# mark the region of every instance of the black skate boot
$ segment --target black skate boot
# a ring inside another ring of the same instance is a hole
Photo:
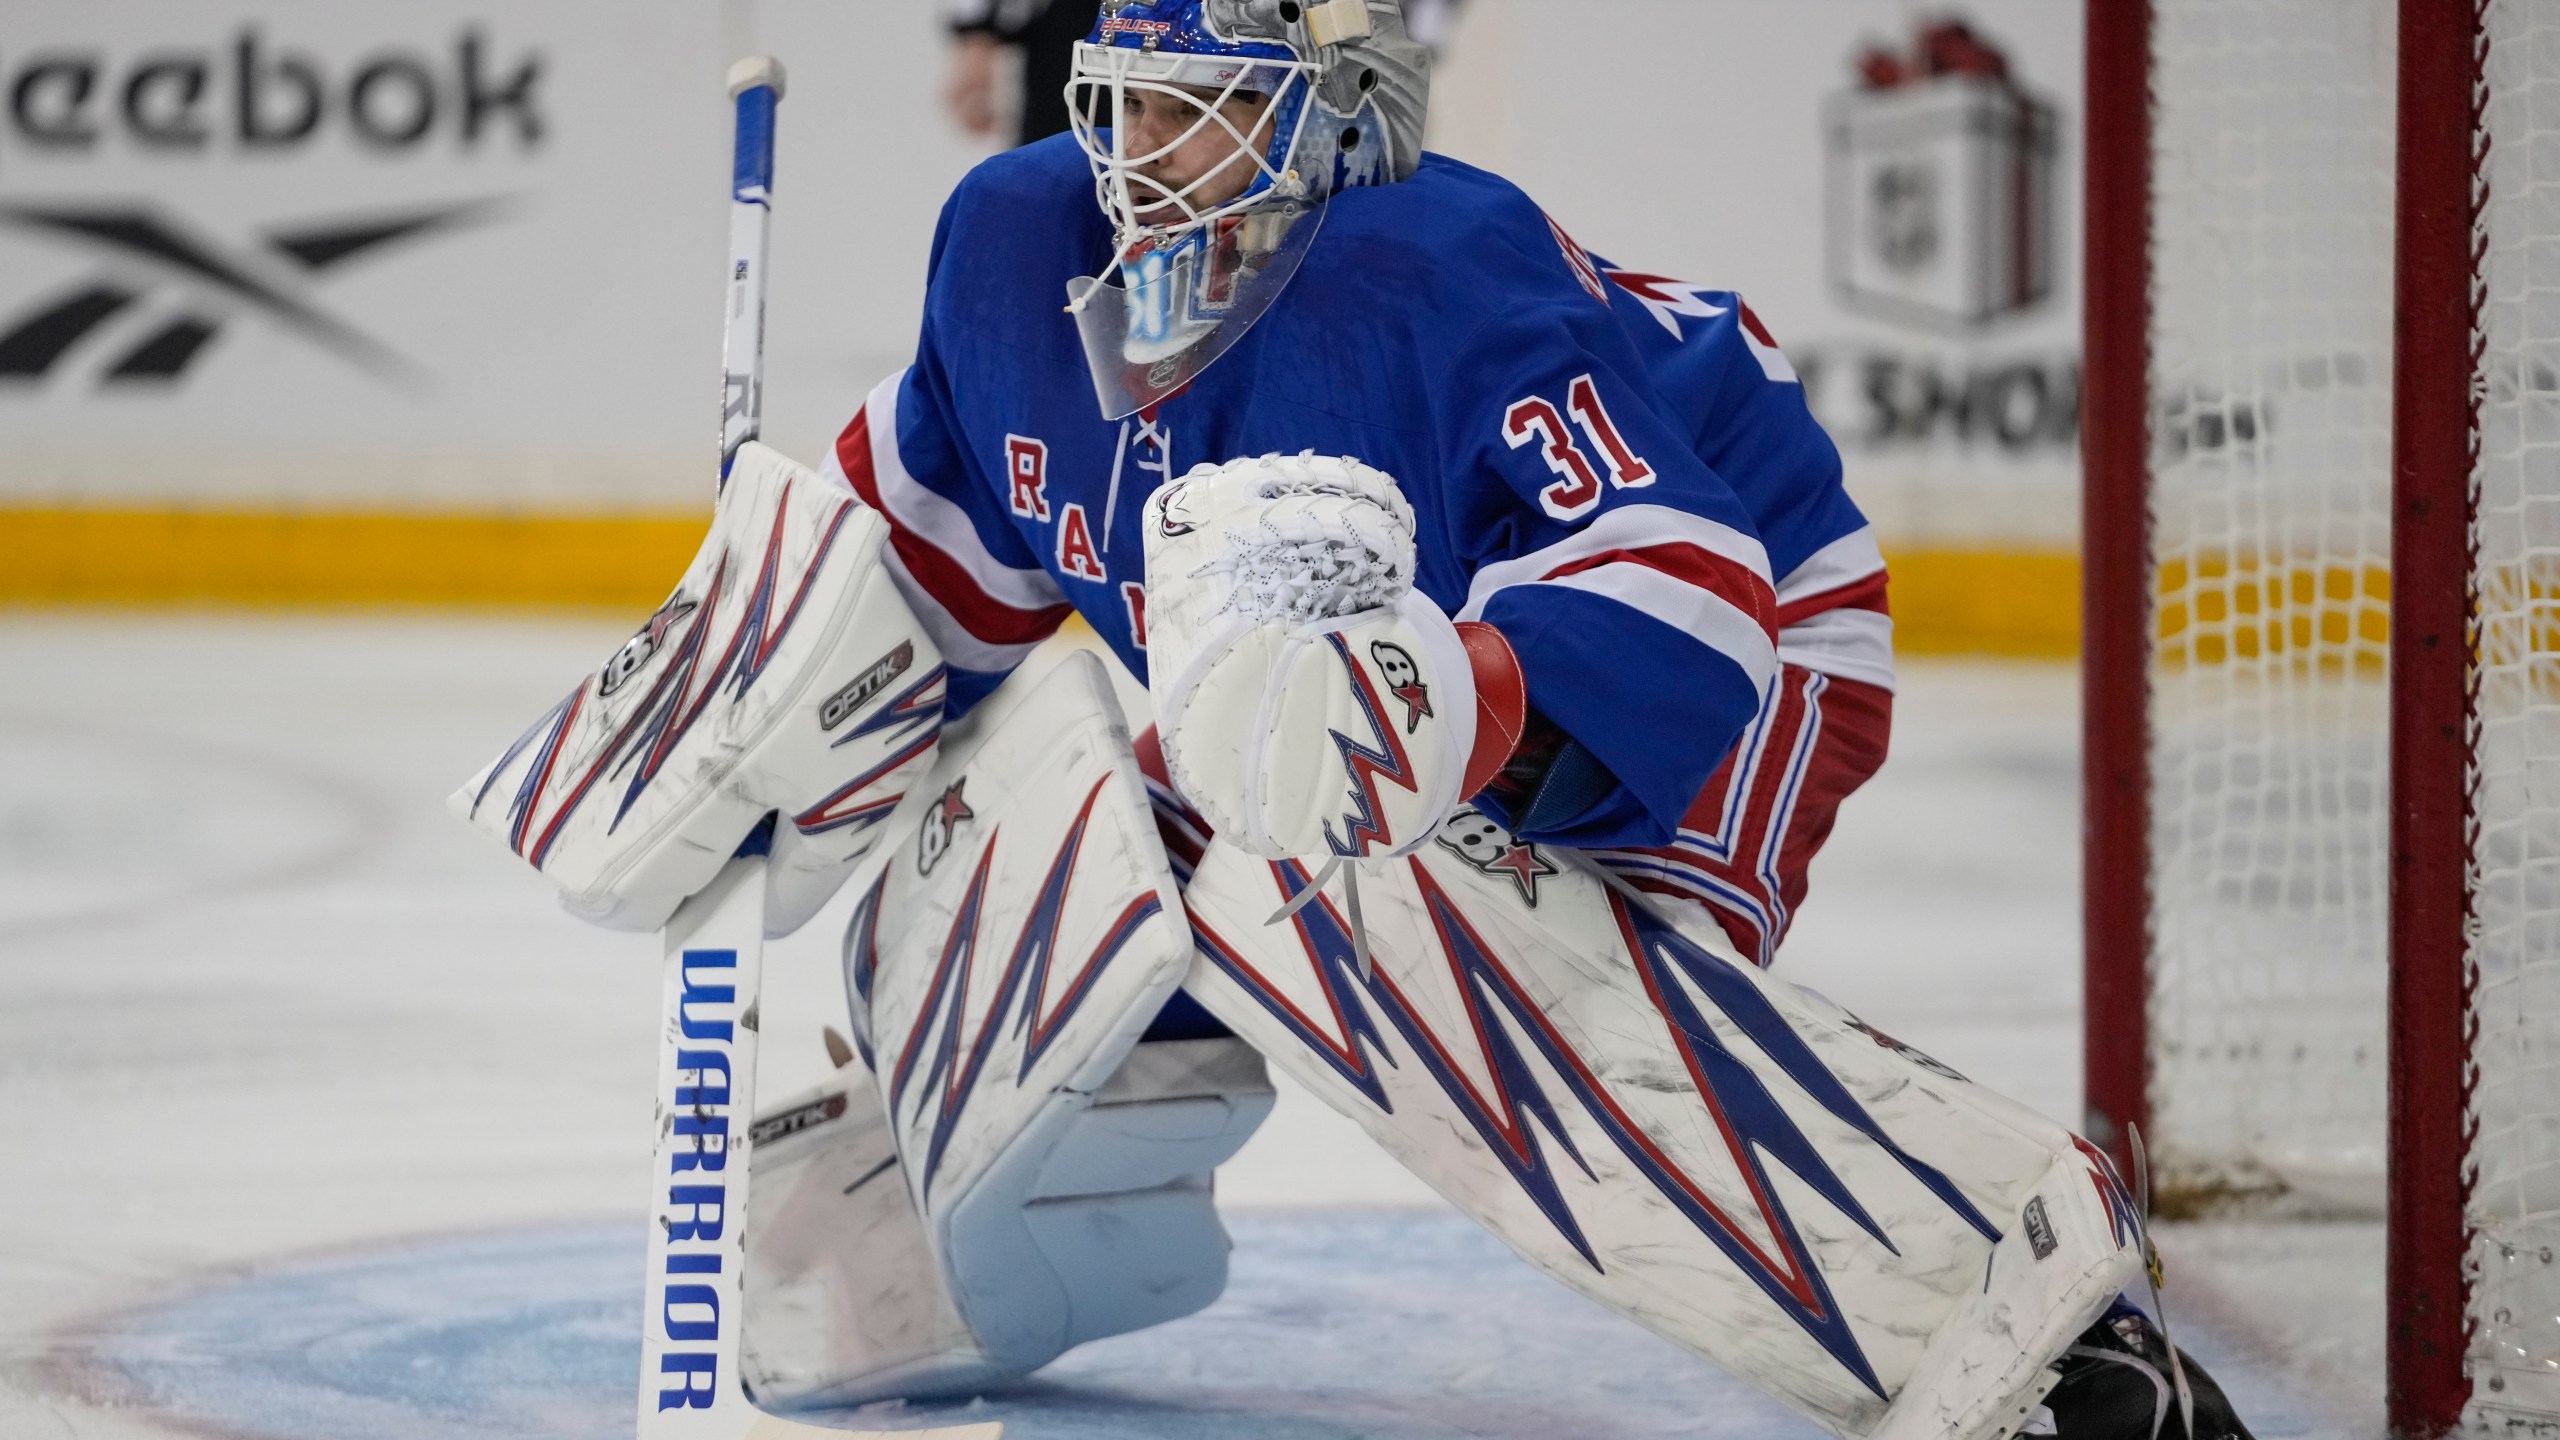
[[[2168,1345],[2142,1311],[2121,1300],[2077,1339],[2056,1363],[2062,1378],[2044,1400],[2045,1414],[2040,1414],[2019,1436],[2052,1436],[2059,1440],[2253,1440],[2219,1385],[2184,1351],[2178,1352],[2193,1405],[2193,1434],[2183,1425]]]

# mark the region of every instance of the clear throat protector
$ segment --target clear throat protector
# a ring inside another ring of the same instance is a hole
[[[1166,244],[1141,236],[1103,275],[1071,279],[1066,288],[1104,419],[1116,421],[1173,395],[1240,340],[1284,290],[1320,227],[1323,206],[1307,201],[1278,201],[1247,215],[1223,217]]]

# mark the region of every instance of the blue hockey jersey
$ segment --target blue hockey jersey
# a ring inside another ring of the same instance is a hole
[[[1615,268],[1585,251],[1509,182],[1446,157],[1428,156],[1411,180],[1336,195],[1290,286],[1242,339],[1184,390],[1121,422],[1101,419],[1065,287],[1104,268],[1112,247],[1081,152],[1064,136],[981,163],[946,203],[933,247],[922,331],[912,367],[882,383],[840,438],[827,467],[893,523],[892,573],[953,666],[952,705],[965,710],[1074,610],[1140,678],[1147,673],[1140,508],[1153,488],[1199,463],[1301,449],[1355,456],[1397,479],[1418,517],[1418,588],[1452,616],[1496,625],[1517,653],[1532,705],[1594,753],[1621,783],[1606,800],[1542,839],[1585,848],[1663,843],[1761,703],[1781,660],[1891,685],[1881,558],[1782,354],[1735,295]]]

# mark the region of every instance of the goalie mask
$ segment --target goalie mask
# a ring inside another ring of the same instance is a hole
[[[1070,281],[1069,294],[1105,419],[1118,419],[1172,394],[1236,342],[1284,288],[1314,237],[1326,198],[1345,188],[1407,178],[1420,162],[1429,54],[1406,34],[1398,0],[1107,0],[1091,38],[1078,46],[1067,98],[1077,138],[1094,170],[1098,202],[1114,228],[1114,261],[1102,275]],[[1177,120],[1168,139],[1156,127],[1138,135],[1126,119],[1151,107],[1170,107]],[[1177,159],[1197,156],[1197,140],[1219,154],[1194,177],[1173,172]]]

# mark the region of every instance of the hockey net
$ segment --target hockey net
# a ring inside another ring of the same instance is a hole
[[[2479,302],[2478,457],[2472,476],[2477,643],[2472,802],[2472,1060],[2473,1373],[2480,1401],[2560,1417],[2560,1118],[2560,11],[2524,0],[2487,5],[2480,103],[2486,146],[2475,290]]]
[[[2473,1424],[2560,1426],[2560,9],[2545,0],[2150,0],[2146,224],[2121,242],[2144,246],[2141,506],[2149,540],[2140,593],[2089,592],[2094,626],[2112,604],[2143,615],[2139,768],[2148,819],[2111,835],[2093,721],[2091,999],[2093,1130],[2140,1120],[2167,1215],[2379,1215],[2401,1207],[2399,1164],[2459,1168],[2469,1179],[2458,1347]],[[2392,672],[2396,238],[2411,214],[2394,170],[2402,141],[2400,27],[2422,13],[2469,36],[2474,83],[2413,91],[2469,126],[2472,461],[2448,468],[2440,504],[2470,507],[2471,658],[2465,794],[2468,914],[2442,948],[2461,971],[2431,1002],[2395,988],[2391,908],[2393,808],[2414,803],[2392,785],[2393,718],[2412,724]],[[2393,1133],[2394,994],[2464,1010],[2466,1136]],[[2092,537],[2100,545],[2098,294],[2107,229],[2092,158]],[[2103,924],[2109,846],[2140,846],[2140,924]],[[2103,705],[2107,648],[2092,630],[2092,707]],[[2108,1051],[2107,1027],[2134,1025],[2141,1043]],[[2402,1348],[2394,1339],[2394,1423],[2402,1423]]]
[[[2385,1080],[2383,797],[2386,755],[2394,160],[2392,6],[2380,0],[2159,0],[2154,6],[2150,520],[2156,593],[2151,670],[2151,1135],[2156,1181],[2174,1205],[2294,1189],[2381,1211]]]

